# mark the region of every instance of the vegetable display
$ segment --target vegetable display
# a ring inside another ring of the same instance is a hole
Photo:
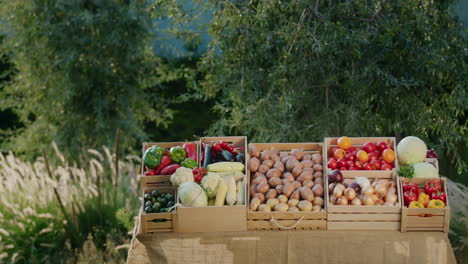
[[[220,162],[238,162],[244,165],[245,159],[245,154],[243,153],[245,149],[241,148],[236,148],[231,144],[230,144],[225,141],[218,142],[214,142],[207,144],[203,143],[202,148],[202,155],[203,159],[202,161],[203,167],[207,167],[209,165],[213,163]]]
[[[354,179],[346,179],[340,178],[336,179],[337,172],[332,171],[331,173],[327,175],[329,182],[328,190],[329,194],[329,203],[336,205],[349,205],[353,206],[370,205],[378,205],[393,206],[398,202],[397,189],[396,183],[394,181],[386,179],[380,179],[370,180],[365,177],[357,177]],[[414,201],[417,201],[417,197],[414,193]]]
[[[173,194],[160,192],[158,190],[154,190],[150,193],[146,193],[144,196],[144,209],[145,213],[156,213],[169,212],[171,208],[175,205],[175,199]],[[163,220],[165,219],[161,219],[159,220]]]
[[[323,191],[322,155],[317,153],[309,154],[300,149],[294,149],[289,152],[274,149],[259,151],[254,146],[250,146],[249,151],[251,157],[248,164],[248,168],[251,172],[250,193],[251,198],[249,208],[253,211],[321,211],[324,204],[323,199],[324,189]]]
[[[198,166],[197,160],[196,145],[193,143],[185,143],[183,147],[179,146],[174,146],[170,148],[170,150],[165,149],[157,145],[154,145],[147,149],[143,157],[144,165],[144,173],[146,176],[167,175],[172,175],[180,166],[192,169]]]
[[[337,169],[342,171],[345,170],[392,170],[395,166],[395,160],[396,156],[392,145],[388,145],[384,142],[372,142],[370,141],[366,142],[361,146],[353,146],[352,141],[349,137],[343,136],[338,139],[337,146],[331,147],[328,151],[328,158],[327,167],[331,170]]]
[[[437,158],[437,153],[432,149],[428,150],[426,144],[422,140],[418,138],[413,136],[409,136],[402,139],[397,146],[398,159],[401,165],[398,174],[400,177],[411,178],[439,178],[438,171],[436,166],[433,162],[429,161],[426,162],[426,158],[435,159]]]
[[[409,208],[445,208],[447,202],[447,198],[446,194],[442,190],[442,186],[439,181],[434,179],[430,179],[424,183],[424,185],[419,188],[418,184],[407,181],[402,183],[404,194],[404,205]],[[413,190],[417,188],[416,192]]]

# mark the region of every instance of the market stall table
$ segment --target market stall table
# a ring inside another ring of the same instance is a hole
[[[438,232],[413,232],[403,233],[395,231],[334,231],[324,230],[322,231],[261,231],[206,233],[165,233],[141,234],[139,230],[132,241],[127,263],[131,264],[160,263],[239,263],[243,264],[254,263],[382,263],[422,263],[429,264],[456,263],[455,257],[446,233]],[[140,229],[136,225],[136,230]]]

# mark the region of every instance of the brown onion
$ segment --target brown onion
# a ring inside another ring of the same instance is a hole
[[[344,192],[344,196],[350,201],[356,198],[356,194],[355,190],[351,188],[346,188]]]
[[[344,197],[339,197],[336,202],[337,205],[348,205],[348,200]]]
[[[351,202],[350,204],[353,205],[362,205],[362,203],[360,199],[358,198],[354,198]]]

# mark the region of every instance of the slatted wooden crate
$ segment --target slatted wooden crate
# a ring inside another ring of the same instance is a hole
[[[376,144],[381,141],[385,142],[388,145],[392,146],[395,153],[394,170],[398,170],[399,168],[398,160],[396,150],[396,139],[393,137],[350,137],[352,146],[356,147],[362,147],[364,143],[369,142]],[[328,168],[328,164],[329,155],[333,155],[333,153],[329,153],[332,147],[337,147],[337,142],[339,138],[337,137],[332,137],[330,138],[325,138],[325,156],[324,154],[326,172],[331,170]],[[372,170],[378,173],[383,172],[383,175],[387,174],[382,170]]]
[[[343,205],[332,205],[329,200],[328,185],[328,178],[326,177],[326,185],[325,192],[327,208],[327,230],[393,230],[398,231],[401,227],[401,197],[400,199],[401,187],[394,171],[383,171],[379,172],[375,171],[342,171],[344,179],[352,179],[358,177],[364,176],[370,179],[385,179],[394,180],[397,185],[397,194],[398,200],[395,206],[369,206],[363,205],[359,206]]]
[[[247,231],[247,218],[245,209],[245,205],[226,205],[224,206],[189,207],[180,206],[177,210],[178,225],[178,232],[190,233],[193,232],[213,232],[236,231]],[[205,143],[205,144],[223,141],[230,143],[232,143],[235,148],[242,148],[246,149],[247,138],[243,136],[237,137],[205,137],[201,138],[200,143]],[[202,148],[200,146],[199,151],[199,157],[201,156],[200,152]],[[246,184],[242,187],[246,189]]]
[[[445,208],[409,208],[402,204],[402,215],[401,232],[430,232],[428,231],[437,232],[443,232],[447,233],[449,231],[450,221],[450,208],[448,198],[448,194],[447,197],[447,203]],[[447,180],[445,177],[436,179],[441,183],[444,192],[447,194],[447,185],[446,184]],[[424,185],[424,183],[431,179],[419,178],[414,178],[410,181],[415,182],[419,185]],[[404,182],[408,181],[408,179],[400,177],[400,185]],[[403,199],[403,193],[400,194],[400,199]]]
[[[250,193],[247,192],[248,197],[246,209],[247,207],[247,216],[248,220],[247,225],[248,230],[288,230],[292,229],[297,230],[313,230],[315,229],[326,230],[327,224],[326,204],[324,202],[324,208],[319,212],[263,212],[253,211],[249,209],[250,197]],[[317,153],[322,154],[323,158],[322,165],[324,168],[323,143],[250,143],[249,146],[255,146],[259,151],[272,149],[273,148],[282,152],[284,151],[289,152],[293,149],[303,149],[305,153],[312,154]],[[247,168],[248,182],[248,191],[250,188],[250,172]]]
[[[163,184],[171,184],[170,179],[171,175],[163,175],[145,176],[145,169],[143,157],[146,150],[152,146],[157,145],[162,148],[169,149],[174,146],[182,146],[187,143],[194,143],[196,146],[197,156],[197,160],[199,160],[198,156],[199,150],[198,151],[199,141],[193,141],[189,142],[144,142],[142,152],[142,162],[141,171],[140,184],[142,189],[149,187],[154,187]]]
[[[140,225],[142,233],[165,232],[177,232],[177,215],[176,211],[171,212],[157,213],[146,213],[144,210],[144,203],[140,211]],[[176,195],[175,189],[171,186],[165,185],[167,186],[160,186],[147,188],[143,191],[143,195],[146,193],[151,193],[154,189],[164,193],[170,193]]]

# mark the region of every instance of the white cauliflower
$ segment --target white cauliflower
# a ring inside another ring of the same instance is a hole
[[[221,177],[219,174],[215,173],[208,172],[208,174],[202,178],[201,185],[207,194],[208,198],[210,199],[215,197],[217,192],[218,186],[219,181],[223,179]]]
[[[179,167],[174,174],[171,175],[170,180],[173,185],[176,186],[176,187],[181,185],[186,182],[193,182],[194,180],[194,176],[191,169],[183,167]]]

